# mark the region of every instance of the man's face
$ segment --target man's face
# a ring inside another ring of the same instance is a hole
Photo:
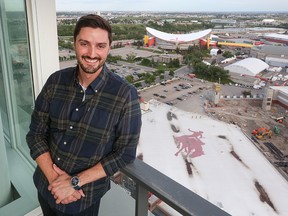
[[[108,35],[108,31],[99,28],[83,27],[80,31],[74,43],[76,55],[77,60],[80,67],[81,72],[92,74],[96,73],[97,71],[101,70],[106,60],[110,50]]]

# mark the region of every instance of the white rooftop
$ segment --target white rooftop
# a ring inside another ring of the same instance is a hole
[[[247,75],[254,76],[263,71],[269,68],[269,65],[263,61],[259,59],[255,58],[248,58],[244,59],[224,67],[224,69],[234,73],[243,74]]]
[[[175,34],[167,33],[148,27],[146,27],[146,30],[153,36],[165,41],[181,44],[179,43],[185,43],[200,39],[206,36],[211,33],[211,29],[209,29],[202,31],[194,33],[182,34]]]
[[[143,154],[143,161],[199,195],[221,208],[225,211],[234,216],[288,216],[288,183],[284,178],[264,156],[250,140],[244,135],[239,127],[215,120],[203,115],[186,112],[151,99],[150,104],[151,112],[144,113],[142,117],[143,124],[139,146],[137,150],[137,154]],[[261,189],[267,196],[266,201],[261,200],[260,193]],[[178,148],[176,144],[177,140],[181,143],[184,143],[184,149]],[[184,158],[189,152],[186,163]]]
[[[288,86],[271,86],[269,87],[275,90],[277,90],[283,92],[283,93],[288,95]]]
[[[288,40],[288,35],[281,34],[275,33],[267,33],[269,34],[265,34],[264,36],[273,38],[277,39]]]

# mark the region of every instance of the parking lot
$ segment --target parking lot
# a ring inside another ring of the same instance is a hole
[[[212,85],[211,83],[202,82],[196,79],[192,80],[174,79],[175,80],[169,81],[165,84],[158,84],[152,87],[141,90],[140,93],[141,97],[146,101],[149,101],[150,99],[154,99],[167,104],[172,105],[176,107],[189,112],[193,112],[202,113],[203,111],[203,104],[207,97],[210,97]]]
[[[198,113],[203,114],[204,112],[203,105],[206,100],[212,100],[213,94],[213,83],[205,81],[200,80],[195,78],[193,79],[181,77],[168,82],[164,85],[160,83],[151,87],[141,90],[140,93],[141,97],[146,101],[149,101],[150,99],[154,99],[167,104],[172,105],[185,111]],[[252,95],[261,95],[264,93],[263,89],[255,90],[257,89],[248,89],[243,87],[232,85],[232,86],[228,85],[221,85],[221,90],[220,94],[224,97],[229,95],[231,99],[234,96],[238,96],[243,95],[243,91],[250,91]]]
[[[122,59],[126,59],[127,57],[127,55],[135,55],[137,57],[139,56],[145,58],[153,56],[159,55],[159,53],[152,53],[154,52],[138,49],[134,48],[136,47],[130,46],[126,46],[124,47],[119,48],[115,49],[112,49],[110,50],[110,54],[113,56],[121,56]]]

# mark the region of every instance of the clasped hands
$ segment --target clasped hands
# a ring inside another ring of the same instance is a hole
[[[72,186],[70,180],[71,182],[71,176],[69,175],[54,164],[53,163],[53,167],[54,171],[59,175],[49,184],[48,189],[54,197],[56,201],[57,204],[68,204],[72,202],[74,202],[80,199],[85,196],[85,195],[82,189],[78,190],[75,190]]]

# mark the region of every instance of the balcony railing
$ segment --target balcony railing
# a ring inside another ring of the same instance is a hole
[[[122,171],[125,175],[134,180],[136,184],[136,197],[135,216],[147,216],[148,208],[148,193],[150,192],[166,203],[181,214],[187,216],[226,216],[231,215],[224,211],[178,183],[158,171],[140,160],[136,159],[133,163],[124,168]]]
[[[136,159],[132,164],[121,170],[123,174],[133,180],[136,185],[136,194],[134,193],[135,200],[131,197],[127,193],[120,189],[121,187],[113,183],[111,190],[102,198],[99,215],[119,215],[124,216],[130,215],[141,216],[154,215],[148,212],[149,202],[148,195],[150,191],[153,194],[172,208],[176,210],[180,214],[186,216],[229,216],[229,214],[178,183],[140,160]],[[28,216],[43,216],[40,207],[25,215]],[[114,208],[111,208],[111,202],[114,202]],[[115,206],[115,203],[118,203],[118,210]],[[134,203],[136,203],[134,207]]]

